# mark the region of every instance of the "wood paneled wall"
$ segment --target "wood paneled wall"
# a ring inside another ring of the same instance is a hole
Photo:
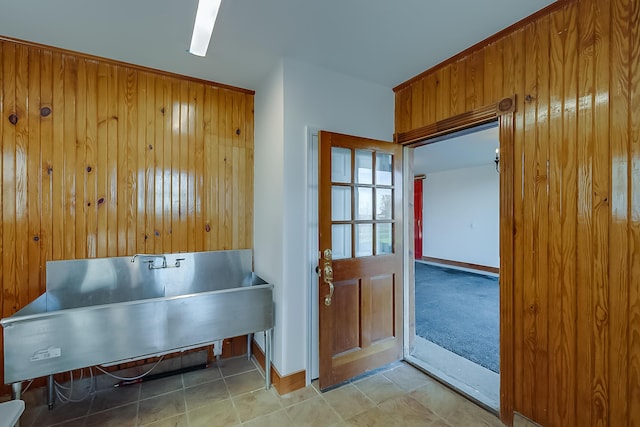
[[[503,368],[512,369],[514,395],[509,397],[515,410],[544,426],[640,426],[640,2],[632,0],[584,0],[560,2],[543,14],[396,88],[396,132],[406,132],[517,94],[513,139],[512,158],[513,180],[513,200],[514,219],[512,264],[514,304],[513,337],[500,337],[513,347],[514,360],[501,360]],[[487,153],[488,162],[494,153]]]
[[[251,248],[253,236],[253,93],[39,46],[0,39],[0,129],[1,143],[0,172],[2,176],[0,191],[0,316],[8,317],[45,291],[45,262],[51,260],[123,256],[139,253],[162,253]]]

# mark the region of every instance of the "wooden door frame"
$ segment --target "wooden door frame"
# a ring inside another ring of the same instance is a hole
[[[438,139],[442,136],[488,123],[497,121],[499,126],[500,170],[500,322],[500,419],[507,425],[512,425],[515,393],[514,334],[514,238],[515,228],[514,205],[515,196],[514,189],[514,173],[515,113],[516,99],[514,95],[500,101],[408,132],[394,134],[395,141],[404,146],[405,170],[405,199],[411,198],[411,202],[405,201],[405,210],[410,216],[406,224],[413,224],[413,148],[425,145]],[[408,332],[411,326],[415,332],[415,309],[413,301],[410,297],[405,306],[410,313],[405,313],[405,354],[411,350],[413,335]],[[405,265],[405,299],[416,284],[412,266],[415,261],[415,252],[406,245],[405,254],[407,261]],[[409,242],[414,242],[414,231],[412,226],[406,226],[405,237]]]

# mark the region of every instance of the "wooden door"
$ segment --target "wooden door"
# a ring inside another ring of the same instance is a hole
[[[424,177],[414,178],[414,249],[415,259],[418,260],[422,259],[423,245],[423,187]]]
[[[402,276],[402,147],[396,144],[321,131],[319,141],[319,238],[320,246],[319,275],[319,318],[320,388],[325,389],[360,374],[402,358],[403,281]]]

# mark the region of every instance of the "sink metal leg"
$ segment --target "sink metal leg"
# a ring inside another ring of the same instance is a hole
[[[248,360],[251,360],[252,356],[252,349],[253,333],[249,333],[247,336],[247,354]]]
[[[20,400],[22,397],[22,382],[11,383],[12,390],[11,394],[11,398],[14,400]],[[20,427],[20,420],[18,419],[17,423],[13,426],[16,427]]]
[[[273,330],[269,329],[264,331],[265,345],[265,372],[266,390],[270,389],[271,381],[271,339],[272,331]]]
[[[216,362],[217,363],[219,364],[221,358],[222,352],[222,350],[223,340],[217,340],[213,342],[213,355],[215,356]]]
[[[53,409],[53,407],[55,402],[54,385],[54,379],[53,375],[49,375],[47,379],[47,400],[48,408],[49,410]]]
[[[14,400],[20,400],[22,396],[21,397],[22,391],[22,382],[11,383],[12,390],[11,397]]]

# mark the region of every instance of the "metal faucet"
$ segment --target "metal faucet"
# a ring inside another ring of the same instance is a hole
[[[134,263],[137,257],[146,258],[162,258],[162,265],[156,267],[153,259],[144,262],[149,263],[149,270],[157,269],[174,268],[178,268],[181,266],[180,262],[185,260],[185,258],[176,258],[174,265],[167,265],[166,255],[154,254],[134,254],[129,262]]]
[[[151,258],[162,258],[162,265],[158,267],[156,267],[153,259],[148,261],[144,261],[149,264],[149,268],[150,270],[155,269],[162,269],[167,268],[167,264],[166,257],[165,255],[151,254],[134,254],[129,262],[134,263],[136,258],[138,257]]]

